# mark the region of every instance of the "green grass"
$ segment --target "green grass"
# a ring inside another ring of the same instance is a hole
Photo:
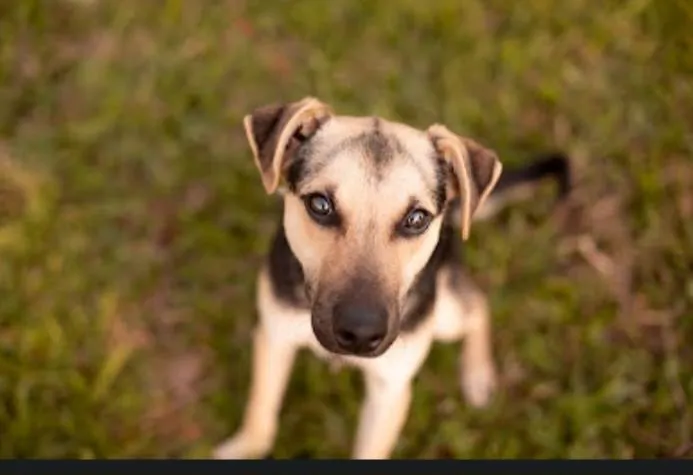
[[[72,1],[17,0],[0,5],[0,457],[200,457],[237,428],[248,386],[254,275],[272,230],[278,204],[264,195],[240,126],[241,116],[257,105],[315,95],[348,114],[377,114],[423,127],[439,121],[496,149],[507,164],[519,163],[534,151],[559,148],[572,154],[579,184],[566,221],[550,211],[550,189],[474,229],[467,258],[476,278],[490,293],[494,315],[494,342],[503,386],[493,404],[482,411],[466,407],[457,387],[457,347],[437,345],[416,382],[414,406],[396,451],[396,457],[691,457],[693,453],[693,77],[693,9],[686,0],[598,2],[575,0],[393,2],[323,1]],[[299,360],[284,408],[274,457],[343,457],[348,456],[361,394],[361,382],[353,370],[332,375],[324,364],[304,354]]]

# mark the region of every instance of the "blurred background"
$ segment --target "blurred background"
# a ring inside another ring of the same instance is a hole
[[[212,447],[237,429],[247,393],[255,275],[277,218],[277,199],[265,196],[242,131],[241,117],[257,105],[315,95],[343,114],[375,114],[423,128],[438,121],[497,150],[506,164],[521,163],[535,152],[559,149],[571,154],[578,187],[562,214],[551,207],[551,186],[474,229],[466,257],[477,281],[491,296],[501,388],[492,405],[482,411],[469,409],[459,393],[456,346],[436,346],[416,382],[414,404],[394,456],[418,458],[693,457],[693,159],[693,4],[687,1],[490,0],[278,1],[5,0],[0,5],[0,457],[207,457]],[[274,457],[348,457],[362,392],[359,374],[349,369],[333,375],[325,364],[304,353],[299,360],[284,406]]]

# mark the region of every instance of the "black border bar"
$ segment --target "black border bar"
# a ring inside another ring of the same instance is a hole
[[[357,473],[364,475],[369,471],[383,475],[383,469],[428,475],[448,474],[465,475],[480,474],[537,475],[544,473],[551,475],[589,475],[591,471],[610,471],[614,473],[650,473],[658,475],[693,474],[693,460],[505,460],[501,461],[461,460],[399,460],[377,461],[325,460],[268,460],[246,461],[187,460],[0,460],[0,475],[23,475],[43,473],[74,475],[99,475],[122,474],[131,475],[131,472],[159,471],[164,475],[191,474],[196,475],[215,474],[234,475],[272,473],[276,475],[288,469],[305,475],[308,471],[333,475]]]

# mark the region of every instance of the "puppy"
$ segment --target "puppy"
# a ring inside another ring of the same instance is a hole
[[[433,125],[424,131],[376,117],[337,116],[329,105],[309,97],[294,103],[270,105],[258,108],[244,118],[245,132],[266,193],[283,194],[283,213],[266,260],[257,280],[257,306],[259,317],[253,339],[252,368],[249,396],[239,431],[214,451],[215,459],[260,458],[269,455],[276,437],[281,404],[298,349],[309,347],[318,357],[338,360],[363,370],[366,392],[351,456],[356,459],[389,459],[407,417],[412,395],[412,380],[422,366],[433,341],[452,342],[465,338],[461,353],[460,385],[469,404],[482,407],[489,401],[496,384],[488,303],[485,297],[464,272],[459,253],[461,240],[467,240],[474,217],[482,215],[485,203],[496,208],[508,191],[548,176],[558,180],[561,196],[568,190],[567,158],[558,155],[544,157],[525,167],[502,174],[502,166],[495,152],[471,139],[457,135],[442,125]]]

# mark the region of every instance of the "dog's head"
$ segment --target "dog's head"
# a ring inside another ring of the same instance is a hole
[[[501,165],[494,152],[469,139],[455,135],[442,125],[434,125],[423,131],[375,117],[336,116],[330,107],[314,98],[307,98],[294,103],[260,107],[244,118],[245,131],[267,193],[274,193],[283,182],[287,184],[284,196],[284,225],[288,243],[304,270],[306,291],[311,307],[313,330],[322,347],[334,353],[375,357],[387,350],[399,334],[400,321],[409,290],[432,255],[438,241],[446,206],[454,198],[460,198],[460,222],[462,238],[467,239],[473,214],[495,186],[501,172]]]

